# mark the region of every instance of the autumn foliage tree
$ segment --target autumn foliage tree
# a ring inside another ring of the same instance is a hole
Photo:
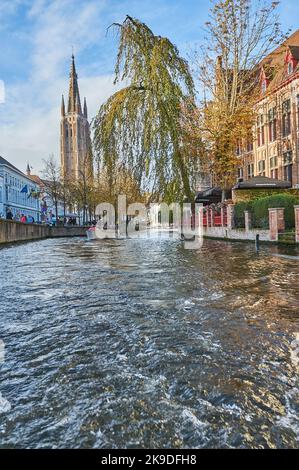
[[[283,38],[278,20],[277,7],[279,2],[275,2],[267,0],[222,0],[214,2],[210,12],[210,18],[206,25],[206,42],[197,56],[199,77],[202,89],[206,92],[206,98],[197,112],[200,124],[199,128],[206,147],[204,163],[212,173],[214,182],[224,188],[229,188],[235,181],[237,167],[240,163],[236,154],[236,148],[239,144],[253,139],[252,130],[255,117],[254,106],[260,92],[259,83],[260,63],[276,44],[280,44]]]

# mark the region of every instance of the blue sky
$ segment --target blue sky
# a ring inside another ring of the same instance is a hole
[[[94,116],[100,105],[113,91],[113,67],[116,51],[116,41],[112,31],[106,36],[106,29],[114,21],[121,22],[127,13],[146,22],[156,33],[170,38],[185,56],[202,40],[204,23],[208,16],[210,0],[0,0],[0,80],[4,80],[6,96],[5,102],[0,105],[0,154],[24,171],[28,160],[36,173],[42,169],[42,160],[52,153],[59,159],[59,130],[61,93],[67,94],[69,68],[72,45],[74,48],[81,96],[87,96],[90,117]],[[282,0],[280,7],[281,21],[284,28],[298,29],[298,0]]]

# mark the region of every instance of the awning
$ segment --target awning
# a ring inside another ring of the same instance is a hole
[[[235,189],[262,189],[262,188],[266,189],[277,188],[284,189],[291,188],[292,184],[288,181],[285,181],[266,177],[262,176],[257,176],[248,180],[239,182],[232,188]]]

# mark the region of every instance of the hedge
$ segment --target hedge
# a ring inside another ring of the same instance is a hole
[[[237,203],[242,202],[249,202],[255,199],[259,199],[276,195],[280,194],[285,195],[291,195],[299,198],[299,189],[291,188],[286,189],[278,188],[277,189],[273,188],[252,188],[250,189],[239,189],[233,190],[234,196],[233,198]]]
[[[240,202],[235,205],[235,215],[234,219],[236,228],[245,228],[244,211],[247,210],[251,212],[252,220],[252,226],[255,228],[269,229],[269,215],[268,208],[276,208],[285,207],[285,223],[286,229],[290,229],[294,227],[295,223],[294,206],[299,204],[299,197],[289,194],[277,194],[249,201],[244,201]]]

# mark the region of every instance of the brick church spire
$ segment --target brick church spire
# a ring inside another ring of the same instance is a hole
[[[61,162],[62,174],[67,178],[71,180],[78,179],[86,170],[86,163],[89,157],[91,145],[89,125],[87,115],[87,105],[84,98],[84,114],[82,110],[77,76],[74,56],[72,53],[69,83],[69,93],[67,105],[67,110],[64,104],[64,99],[62,96],[61,109],[61,122],[60,126],[61,130],[60,142],[61,152]]]
[[[61,109],[61,116],[64,117],[65,115],[65,108],[64,97],[62,94]]]
[[[84,111],[84,116],[87,120],[88,116],[87,107],[86,99],[84,96],[84,109],[83,107]]]
[[[79,90],[78,83],[78,79],[76,71],[74,55],[72,53],[71,67],[70,72],[69,91],[68,108],[68,112],[76,112],[77,110],[77,102],[78,104],[78,110],[81,115],[82,113]]]

